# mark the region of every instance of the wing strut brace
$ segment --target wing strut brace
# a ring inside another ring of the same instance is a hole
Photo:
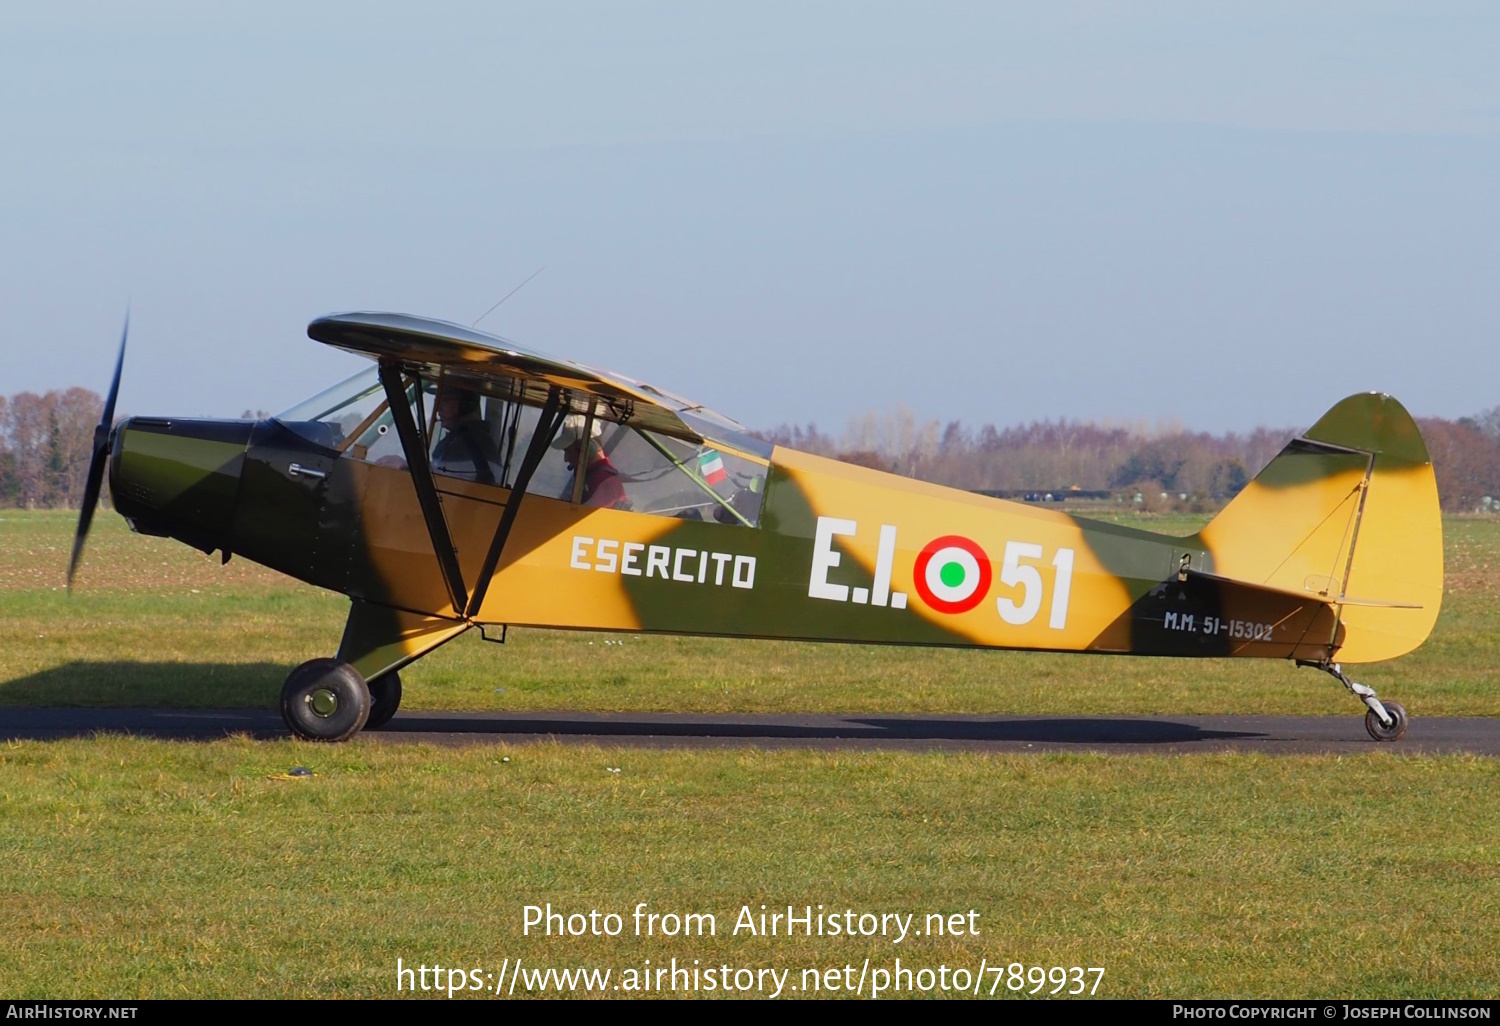
[[[553,387],[541,412],[529,445],[512,487],[490,548],[476,580],[475,589],[464,609],[464,617],[472,619],[479,611],[532,476],[542,459],[562,422],[567,407],[561,390]]]
[[[468,605],[468,597],[452,539],[441,508],[426,450],[412,415],[399,365],[396,361],[381,360],[379,366],[379,377],[388,398],[389,406],[436,556],[445,581],[454,610],[462,613]]]

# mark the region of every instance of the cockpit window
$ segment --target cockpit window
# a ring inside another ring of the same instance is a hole
[[[547,449],[528,486],[528,493],[581,504],[686,519],[752,526],[758,523],[765,483],[769,448],[732,422],[703,410],[680,410],[684,420],[710,440],[699,444],[580,414],[570,414]],[[414,420],[427,443],[429,461],[434,474],[501,488],[513,488],[540,416],[540,409],[514,400],[501,379],[493,383],[497,396],[469,378],[424,379],[408,379],[406,394]],[[406,460],[377,370],[372,367],[279,414],[275,419],[307,440],[365,462],[405,470]]]
[[[773,449],[772,444],[754,436],[743,426],[707,409],[698,408],[678,410],[679,415],[688,426],[708,440],[721,442],[747,453],[769,460]]]
[[[706,439],[720,442],[743,452],[767,459],[771,457],[773,445],[755,436],[741,424],[700,404],[642,382],[633,382],[637,387],[661,400],[674,410],[685,424]]]
[[[700,445],[623,426],[606,425],[599,442],[604,456],[618,474],[630,511],[754,527],[758,522],[767,466],[707,443]]]
[[[357,459],[398,469],[406,468],[406,461],[394,420],[382,390],[381,401],[339,446],[350,455]],[[415,388],[410,386],[407,390],[408,403],[412,405],[414,420],[418,412],[415,403]]]
[[[423,381],[429,417],[430,461],[434,473],[504,488],[514,487],[541,413],[539,409],[498,397],[483,395],[449,381],[435,387],[431,381]],[[555,497],[566,490],[572,477],[561,452],[549,447],[535,471],[527,488],[528,493]]]
[[[368,417],[385,402],[385,395],[378,377],[378,368],[371,367],[339,383],[279,414],[274,418],[292,431],[314,443],[330,449],[341,449],[350,435],[360,429]]]

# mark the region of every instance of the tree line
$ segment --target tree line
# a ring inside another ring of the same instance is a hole
[[[1177,425],[1115,424],[1060,420],[998,428],[990,423],[976,429],[959,422],[922,421],[901,407],[852,419],[840,435],[826,434],[815,425],[779,427],[760,435],[779,444],[952,487],[1011,495],[1079,490],[1106,494],[1150,508],[1213,510],[1233,496],[1280,451],[1296,430],[1260,428],[1246,434],[1194,432]],[[91,390],[78,388],[0,397],[0,507],[74,508],[81,498],[103,399]],[[1442,505],[1447,511],[1500,510],[1500,408],[1473,417],[1418,419],[1435,466]]]
[[[1260,428],[1246,434],[1194,432],[1177,425],[1105,424],[1072,420],[1040,421],[1002,428],[990,424],[974,429],[960,422],[920,421],[906,408],[854,417],[839,436],[822,432],[815,424],[785,425],[762,434],[767,441],[944,485],[1008,496],[1055,495],[1081,490],[1152,509],[1211,511],[1220,507],[1271,461],[1300,430]],[[1418,418],[1432,458],[1443,508],[1452,512],[1486,510],[1500,512],[1500,406],[1483,414],[1455,419]]]

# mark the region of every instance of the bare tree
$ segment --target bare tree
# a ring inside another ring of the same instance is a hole
[[[51,391],[40,395],[30,392],[19,393],[6,400],[0,396],[0,504],[38,508],[71,507],[80,501],[92,452],[93,430],[102,409],[102,400],[96,393],[77,387],[62,391]]]

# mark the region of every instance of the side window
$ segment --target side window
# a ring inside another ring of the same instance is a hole
[[[766,470],[762,464],[719,449],[711,443],[701,445],[620,426],[608,425],[601,441],[604,452],[621,478],[630,511],[752,527],[758,523]]]
[[[405,467],[405,460],[393,420],[387,405],[383,404],[346,451],[355,458],[382,465]]]
[[[505,487],[511,487],[517,477],[542,412],[536,407],[492,400],[497,407],[504,405],[505,410],[501,412],[505,426],[501,435],[503,442]],[[551,498],[570,499],[573,475],[565,460],[564,453],[554,445],[547,448],[527,487],[527,493]]]
[[[377,394],[380,401],[356,427],[344,451],[349,455],[364,461],[398,469],[405,469],[407,464],[397,430],[383,390]],[[416,390],[414,386],[407,386],[408,401],[411,405],[413,417],[417,417]],[[430,398],[424,395],[425,407],[430,410]]]
[[[541,413],[539,409],[465,389],[423,380],[420,406],[414,385],[407,390],[414,417],[429,440],[428,459],[435,474],[506,488],[513,486]],[[398,469],[406,469],[407,464],[393,418],[384,402],[361,426],[361,431],[346,450],[354,458]],[[572,474],[561,451],[549,447],[531,480],[527,493],[565,499],[570,498]]]
[[[757,526],[763,498],[767,465],[709,443],[697,444],[575,414],[567,416],[531,478],[527,493],[592,506],[733,525]],[[435,474],[507,489],[513,487],[540,417],[541,409],[457,385],[426,380],[408,385],[406,394],[415,420],[428,441],[430,464]],[[395,423],[378,382],[360,381],[342,403],[315,396],[316,415],[290,425],[317,432],[322,443],[338,447],[356,459],[404,471],[407,464]]]
[[[426,430],[430,445],[428,456],[434,473],[494,486],[503,485],[505,473],[505,429],[503,404],[483,396],[477,391],[446,383],[434,389],[431,383],[424,382],[424,405],[430,412]]]

